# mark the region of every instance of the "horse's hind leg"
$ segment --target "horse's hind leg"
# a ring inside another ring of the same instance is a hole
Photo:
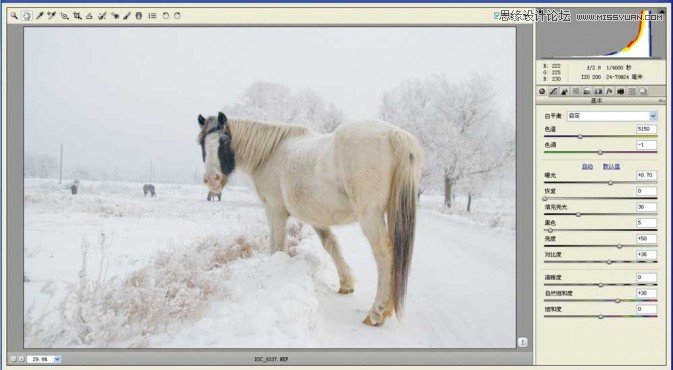
[[[331,256],[336,266],[340,281],[340,287],[338,293],[341,294],[348,294],[354,291],[352,274],[349,266],[343,258],[340,246],[335,236],[328,227],[326,228],[313,226],[321,241],[324,248]]]
[[[387,232],[383,212],[371,210],[360,215],[360,224],[365,235],[370,242],[377,265],[378,277],[377,294],[373,305],[363,323],[372,326],[379,326],[383,324],[388,317],[392,315],[393,308],[392,295],[392,271],[393,263],[392,244]]]

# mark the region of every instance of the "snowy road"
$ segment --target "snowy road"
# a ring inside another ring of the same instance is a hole
[[[92,342],[92,346],[122,347],[133,345],[156,347],[282,348],[309,347],[372,348],[376,347],[421,348],[513,347],[515,343],[515,235],[512,229],[485,226],[462,216],[442,214],[432,202],[425,202],[419,212],[418,225],[404,318],[390,318],[383,327],[373,328],[360,324],[373,302],[376,289],[376,269],[371,250],[358,225],[334,228],[347,262],[351,265],[356,281],[354,295],[337,295],[338,280],[335,268],[310,228],[306,227],[293,257],[280,253],[271,256],[265,251],[255,252],[252,256],[234,261],[227,266],[227,274],[222,286],[228,293],[226,298],[210,301],[196,319],[169,322],[164,330],[103,343]],[[62,197],[45,208],[46,199],[31,199],[26,210],[26,272],[31,281],[26,283],[26,305],[37,303],[56,310],[59,299],[69,299],[57,290],[67,282],[75,280],[82,261],[76,259],[82,238],[87,235],[94,240],[99,228],[110,233],[108,255],[113,262],[109,275],[125,275],[147,264],[149,256],[157,250],[179,246],[211,232],[223,238],[254,226],[265,232],[262,209],[252,193],[240,190],[225,192],[222,203],[208,204],[202,198],[203,189],[190,185],[163,187],[156,200],[126,195],[124,186],[111,188],[99,187],[91,199]],[[109,208],[124,210],[118,217],[96,214]],[[46,314],[42,320],[58,320],[58,314]],[[90,274],[95,276],[95,263],[91,263]],[[60,346],[58,340],[47,345]],[[223,225],[213,227],[214,221]]]
[[[376,292],[375,264],[366,240],[356,225],[338,228],[336,232],[342,244],[346,260],[350,263],[358,280],[354,295],[345,297],[335,294],[334,290],[338,287],[336,279],[332,279],[329,290],[323,288],[318,296],[320,307],[319,321],[323,331],[320,341],[326,347],[510,347],[514,345],[514,256],[508,244],[512,242],[510,235],[488,234],[476,227],[446,222],[445,216],[432,211],[422,210],[419,216],[416,245],[414,253],[405,314],[401,322],[394,318],[388,321],[384,327],[372,329],[359,324],[367,312]]]

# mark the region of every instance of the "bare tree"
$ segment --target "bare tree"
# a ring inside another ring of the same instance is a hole
[[[342,110],[332,103],[330,103],[325,112],[321,113],[321,122],[320,120],[321,127],[321,131],[326,133],[333,132],[338,126],[346,121],[346,116]]]
[[[87,168],[81,167],[77,166],[79,167],[75,167],[71,173],[71,177],[75,179],[96,180],[98,180],[98,176],[95,176],[93,172]]]
[[[494,118],[490,124],[490,128],[485,128],[469,137],[473,155],[465,160],[466,167],[463,171],[461,179],[462,185],[467,194],[468,198],[466,207],[467,213],[471,211],[472,200],[474,196],[479,195],[488,185],[492,185],[495,179],[499,177],[504,167],[514,159],[515,153],[515,143],[513,131],[502,119]]]
[[[43,178],[54,176],[58,173],[58,162],[55,158],[48,155],[33,153],[26,153],[24,159],[24,177]]]
[[[328,103],[316,90],[305,89],[294,93],[287,85],[262,81],[255,81],[244,92],[238,102],[221,108],[226,114],[241,118],[306,125],[319,132],[330,132],[346,120],[344,113],[332,103]]]
[[[467,79],[453,84],[442,76],[432,76],[424,80],[409,80],[384,93],[379,108],[380,117],[413,133],[419,140],[426,154],[421,181],[421,190],[441,181],[445,207],[452,207],[456,185],[463,179],[469,179],[475,184],[479,181],[488,182],[491,175],[513,158],[513,142],[510,138],[512,130],[507,130],[495,103],[496,94],[489,78],[485,76],[473,75]],[[478,191],[476,185],[466,188],[469,198]],[[465,180],[464,185],[469,183]]]
[[[396,87],[384,92],[379,107],[379,116],[383,120],[397,125],[415,135],[424,149],[425,157],[421,174],[420,193],[425,192],[431,184],[435,183],[438,175],[436,168],[437,163],[446,162],[451,153],[451,149],[446,147],[443,142],[445,133],[451,129],[446,120],[437,120],[432,109],[435,97],[432,82],[428,80],[406,80]],[[438,148],[447,148],[442,151]]]

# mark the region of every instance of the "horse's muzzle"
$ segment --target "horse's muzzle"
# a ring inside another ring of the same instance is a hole
[[[215,193],[219,193],[223,188],[226,184],[228,180],[227,176],[217,172],[212,172],[204,174],[204,184],[208,187],[211,192]]]

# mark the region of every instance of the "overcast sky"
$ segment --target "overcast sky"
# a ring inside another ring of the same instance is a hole
[[[507,112],[514,112],[515,78],[515,32],[513,28],[27,28],[25,38],[25,151],[57,156],[60,143],[65,147],[65,174],[76,166],[118,168],[133,172],[146,171],[150,160],[154,160],[156,174],[192,173],[202,166],[200,150],[195,141],[197,130],[196,118],[199,113],[213,114],[224,105],[233,103],[251,82],[261,80],[285,84],[294,89],[311,88],[344,110],[349,119],[375,118],[382,92],[409,78],[424,78],[433,74],[443,74],[450,80],[459,81],[473,72],[486,73],[493,77],[501,105]]]

